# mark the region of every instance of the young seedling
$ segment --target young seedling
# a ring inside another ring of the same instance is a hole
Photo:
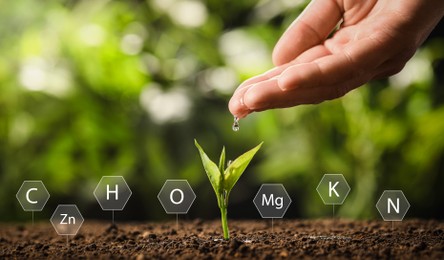
[[[205,171],[215,192],[221,213],[221,219],[224,239],[228,240],[230,238],[227,220],[227,211],[229,194],[236,183],[256,153],[261,148],[262,142],[254,148],[238,157],[225,168],[225,147],[223,147],[220,157],[218,166],[212,161],[210,160],[196,140],[195,139],[195,144],[199,151]]]

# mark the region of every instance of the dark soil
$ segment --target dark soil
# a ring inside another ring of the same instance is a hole
[[[66,237],[57,235],[50,223],[39,223],[34,225],[0,224],[0,258],[104,258],[166,259],[177,258],[188,259],[203,258],[210,259],[257,258],[261,259],[318,257],[327,258],[422,258],[444,259],[444,223],[436,221],[410,220],[395,223],[392,230],[392,222],[372,221],[327,220],[285,220],[274,220],[273,229],[270,220],[242,221],[230,220],[230,225],[232,238],[228,241],[221,240],[221,229],[219,221],[179,221],[178,229],[175,222],[147,223],[119,223],[113,226],[108,223],[86,221],[76,236],[70,237],[68,243]]]

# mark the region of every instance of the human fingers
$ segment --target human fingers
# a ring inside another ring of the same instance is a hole
[[[339,84],[347,81],[352,78],[359,78],[365,80],[371,79],[378,71],[378,67],[390,58],[396,53],[391,45],[384,43],[372,37],[367,37],[350,44],[337,52],[320,58],[308,63],[297,64],[288,68],[282,72],[278,80],[279,87],[283,90],[290,90],[298,88],[306,88],[324,85]]]
[[[259,82],[268,80],[279,75],[287,68],[292,64],[284,64],[286,65],[279,66],[267,71],[262,74],[253,77],[248,79],[241,84],[239,86],[235,91],[234,93],[235,93],[247,87],[249,87],[254,84]]]
[[[313,0],[302,13],[290,26],[281,37],[274,49],[273,54],[273,61],[276,66],[284,64],[289,62],[308,49],[323,42],[333,30],[341,19],[343,11],[341,7],[336,0]]]
[[[233,95],[229,102],[228,107],[231,114],[236,117],[240,119],[246,117],[249,113],[253,112],[246,106],[245,105],[243,99],[244,95],[248,89],[247,87],[243,87],[245,88],[238,89]],[[251,85],[248,86],[251,87]]]
[[[318,86],[310,88],[303,88],[286,91],[281,90],[278,85],[277,80],[270,80],[256,84],[245,92],[243,98],[244,106],[248,109],[249,113],[257,111],[261,111],[276,108],[284,108],[291,107],[303,104],[315,104],[341,97],[353,89],[358,87],[364,83],[364,80],[358,78],[354,78],[340,84],[337,84]]]
[[[235,93],[240,90],[246,87],[250,87],[251,85],[277,77],[288,68],[298,64],[310,62],[324,56],[331,55],[330,50],[326,49],[324,45],[318,45],[312,48],[311,48],[303,53],[294,60],[288,63],[274,68],[260,75],[251,78],[243,82],[235,91]]]
[[[290,63],[280,66],[274,68],[258,76],[251,78],[243,83],[237,88],[229,102],[229,109],[232,114],[237,117],[242,118],[246,116],[252,112],[243,102],[243,97],[246,91],[250,88],[256,84],[272,80],[276,80],[280,75],[286,69],[290,66],[296,64],[308,62],[312,61],[320,57],[331,54],[323,45],[318,45],[306,51],[302,54],[296,59]]]
[[[234,114],[236,114],[232,112],[238,112],[244,113],[248,111],[248,114],[254,111],[257,111],[257,107],[267,107],[267,100],[266,93],[270,93],[271,90],[276,88],[278,83],[276,78],[271,79],[254,84],[249,87],[242,90],[238,93],[236,95],[232,100],[231,98],[229,105],[230,111]],[[254,89],[253,94],[255,96],[260,96],[260,99],[255,99],[252,103],[251,98],[246,94],[251,90],[249,89]],[[263,96],[259,93],[255,93],[258,91],[265,91]],[[244,98],[249,98],[246,103]],[[238,101],[240,104],[236,104]],[[236,105],[241,105],[237,107]],[[256,102],[261,102],[259,103]]]

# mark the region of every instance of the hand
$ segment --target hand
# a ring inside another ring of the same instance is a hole
[[[261,111],[269,109],[290,107],[302,104],[312,104],[337,98],[373,79],[388,77],[400,71],[444,15],[444,0],[313,0],[303,13],[299,16],[287,30],[276,45],[273,54],[273,61],[276,67],[258,76],[249,79],[242,83],[235,92],[229,103],[229,110],[235,116],[242,118],[255,111]],[[327,38],[341,20],[340,27],[331,38]]]

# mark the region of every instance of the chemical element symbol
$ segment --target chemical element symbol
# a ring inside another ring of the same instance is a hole
[[[285,188],[282,184],[262,184],[255,197],[253,200],[253,202],[260,214],[262,218],[283,218],[286,212],[292,201]]]
[[[22,207],[24,211],[42,211],[50,197],[50,195],[42,181],[38,180],[28,180],[23,182],[16,195],[16,197]]]
[[[94,191],[94,195],[99,204],[104,211],[122,211],[132,194],[131,190],[122,176],[103,176]]]
[[[402,221],[410,207],[410,205],[407,199],[404,194],[401,190],[385,190],[381,196],[376,204],[376,208],[377,208],[384,221]]]
[[[349,193],[351,189],[346,180],[342,174],[325,174],[322,178],[318,185],[316,189],[324,204],[327,205],[342,205]]]
[[[177,180],[167,180],[164,184],[159,193],[157,197],[162,206],[167,214],[186,214],[193,203],[196,197],[195,193],[189,184],[187,180],[175,179]]]
[[[76,205],[72,204],[62,204],[57,207],[52,216],[50,220],[51,223],[58,234],[59,235],[76,235],[78,231],[82,225],[84,221],[84,219]]]

